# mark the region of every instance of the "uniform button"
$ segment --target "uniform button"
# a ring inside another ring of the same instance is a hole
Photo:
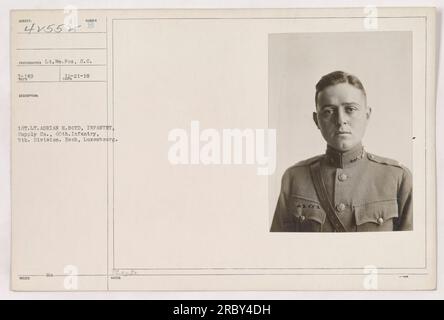
[[[346,205],[342,203],[341,203],[337,205],[336,204],[336,208],[338,212],[341,212],[345,209]]]
[[[306,217],[305,219],[305,216],[301,215],[300,218],[300,220],[301,222],[305,221]]]
[[[377,221],[379,225],[382,225],[384,222],[384,220],[381,216]]]
[[[299,216],[302,214],[302,206],[298,206],[296,209],[296,213],[298,217]]]
[[[374,157],[374,156],[370,154],[367,156],[371,159],[375,158]]]
[[[345,181],[348,177],[345,173],[341,173],[338,177],[339,181]]]

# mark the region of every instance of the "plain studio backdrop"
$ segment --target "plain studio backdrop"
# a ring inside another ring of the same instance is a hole
[[[315,109],[315,86],[322,76],[333,71],[342,70],[357,76],[362,82],[367,92],[368,103],[373,112],[362,143],[368,152],[397,160],[410,169],[412,168],[412,107],[412,34],[408,32],[358,32],[350,33],[269,34],[269,128],[277,128],[277,169],[270,179],[270,210],[274,211],[280,187],[281,178],[284,171],[297,162],[325,152],[326,144],[312,119],[312,113]]]

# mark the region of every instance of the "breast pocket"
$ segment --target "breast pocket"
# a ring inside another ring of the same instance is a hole
[[[321,232],[326,219],[326,215],[319,203],[313,200],[306,199],[299,196],[292,196],[290,208],[292,217],[297,225],[300,232]]]
[[[397,201],[395,200],[390,200],[378,201],[367,203],[362,205],[354,206],[354,211],[356,222],[358,232],[387,231],[393,231],[394,223],[394,219],[399,218]]]

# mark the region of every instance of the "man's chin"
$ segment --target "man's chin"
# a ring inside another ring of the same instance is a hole
[[[346,152],[352,149],[353,149],[354,146],[356,146],[356,143],[348,142],[340,141],[342,142],[336,142],[335,144],[331,145],[330,146],[336,150],[340,152]]]

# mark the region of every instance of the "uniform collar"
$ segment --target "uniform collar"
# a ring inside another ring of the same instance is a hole
[[[343,168],[348,167],[353,165],[363,158],[365,153],[364,149],[361,143],[357,145],[350,150],[345,152],[340,152],[336,150],[329,146],[327,146],[326,155],[327,160],[328,164],[338,168]]]

